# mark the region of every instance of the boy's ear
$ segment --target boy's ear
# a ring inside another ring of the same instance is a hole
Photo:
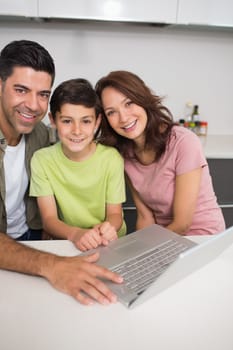
[[[103,114],[99,113],[96,120],[96,129],[98,129],[100,125],[102,119],[102,115]]]
[[[56,125],[53,117],[50,111],[48,114],[51,126],[55,128],[56,128]]]

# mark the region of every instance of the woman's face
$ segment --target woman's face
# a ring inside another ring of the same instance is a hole
[[[135,141],[135,143],[141,143],[144,139],[144,133],[147,122],[147,115],[145,109],[134,103],[127,97],[116,89],[112,87],[106,87],[102,92],[101,98],[104,110],[109,123],[116,133],[122,136]]]

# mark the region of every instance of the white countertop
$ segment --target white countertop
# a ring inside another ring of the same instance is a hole
[[[95,305],[90,307],[82,306],[72,298],[53,289],[47,281],[41,278],[0,270],[0,349],[5,350],[66,350],[103,350],[107,349],[116,350],[122,349],[133,350],[178,350],[195,350],[199,349],[224,350],[233,350],[233,335],[232,331],[233,319],[233,249],[231,245],[220,257],[133,310],[129,310],[119,303],[108,306]],[[63,255],[76,255],[77,251],[70,241],[50,241],[32,242],[30,244],[40,249],[55,252]],[[207,238],[203,236],[198,236],[197,242]]]
[[[211,159],[211,158],[228,159],[233,159],[233,135],[209,135],[205,136],[201,136],[200,138],[204,149],[205,157]]]

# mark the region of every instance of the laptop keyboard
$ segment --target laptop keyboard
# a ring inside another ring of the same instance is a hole
[[[119,265],[112,270],[118,273],[124,278],[124,282],[128,288],[139,294],[143,292],[173,261],[175,261],[179,254],[187,249],[187,246],[181,243],[174,240],[168,240],[155,248],[147,252],[140,256],[131,259]]]

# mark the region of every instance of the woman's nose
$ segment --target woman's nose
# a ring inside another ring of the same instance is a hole
[[[124,110],[120,110],[119,113],[119,118],[121,122],[124,122],[128,120],[128,113]]]

